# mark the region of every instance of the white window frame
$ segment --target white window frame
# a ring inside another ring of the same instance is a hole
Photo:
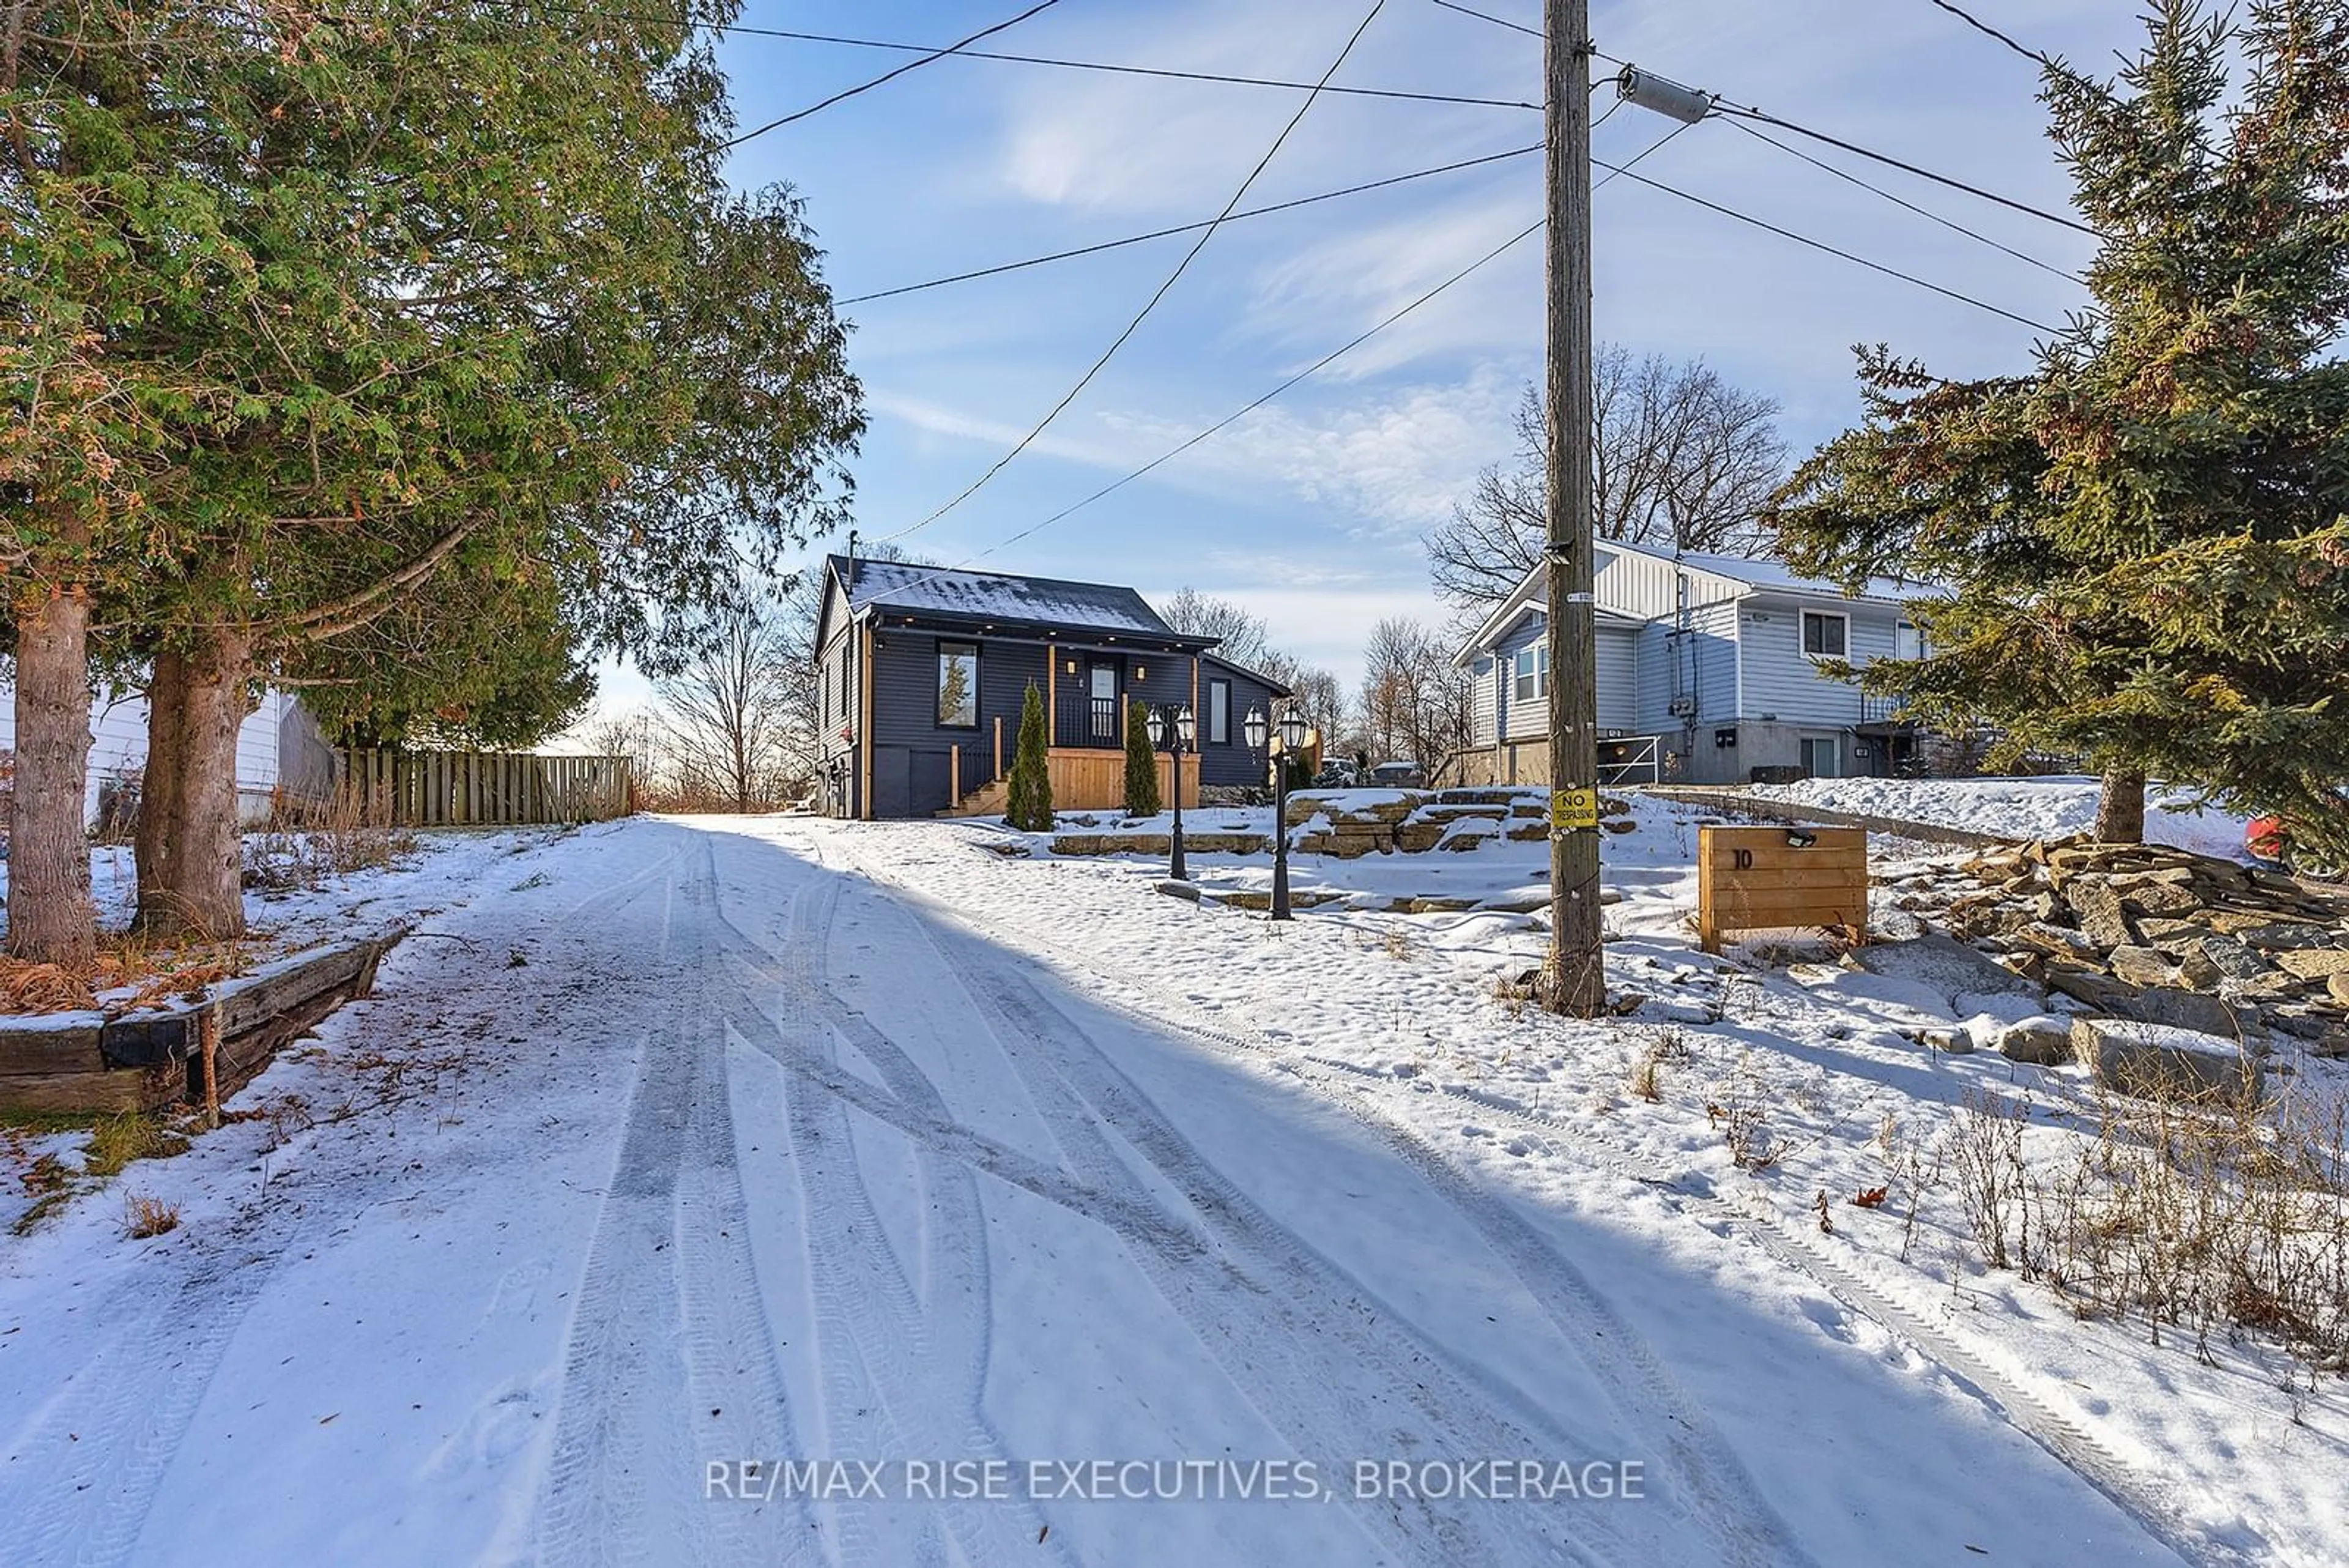
[[[1904,618],[1897,623],[1895,640],[1895,658],[1903,660],[1917,660],[1925,658],[1926,641],[1923,628],[1916,622]],[[1904,649],[1904,642],[1909,646]]]
[[[1232,682],[1227,679],[1219,678],[1208,680],[1207,743],[1227,745],[1231,743]]]
[[[1546,640],[1528,644],[1516,650],[1512,662],[1511,701],[1521,702],[1537,701],[1547,697],[1549,678],[1548,649]],[[1531,691],[1526,689],[1530,681]]]
[[[1803,657],[1813,663],[1829,659],[1851,659],[1851,638],[1850,617],[1848,612],[1802,608],[1797,611],[1797,647]],[[1808,649],[1806,632],[1808,621],[1813,618],[1840,622],[1842,627],[1841,649],[1834,652],[1814,652]]]

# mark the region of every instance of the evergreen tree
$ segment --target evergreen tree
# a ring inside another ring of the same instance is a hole
[[[2302,840],[2349,848],[2342,786],[2349,742],[2349,370],[2338,355],[2349,298],[2349,11],[2317,0],[2263,0],[2239,25],[2196,0],[2167,0],[2148,20],[2148,44],[2108,83],[2051,65],[2042,96],[2100,250],[2085,275],[2095,304],[2040,351],[2033,374],[1971,382],[1946,382],[1880,348],[1861,356],[1867,423],[1822,448],[1789,483],[1776,517],[1789,560],[1854,584],[1871,574],[1942,579],[1954,597],[1919,607],[1929,658],[1870,667],[1869,688],[1905,694],[1926,722],[1986,720],[2002,731],[2005,757],[2033,748],[2085,755],[2106,773],[2105,836],[2137,836],[2148,770],[2240,810],[2280,811]],[[2231,47],[2250,67],[2230,95],[2226,59]]]
[[[760,567],[840,515],[859,396],[796,202],[781,190],[730,195],[719,172],[731,120],[704,24],[731,21],[734,0],[695,0],[671,20],[612,0],[453,10],[435,0],[382,0],[347,15],[243,0],[36,1],[10,31],[0,92],[15,133],[0,150],[0,235],[16,335],[0,367],[16,418],[0,436],[0,504],[16,538],[1,556],[40,703],[20,705],[44,779],[81,767],[43,739],[70,705],[46,696],[81,674],[78,623],[132,628],[118,656],[150,664],[150,739],[139,866],[142,924],[228,935],[240,929],[233,741],[251,682],[290,668],[305,679],[367,680],[365,629],[455,579],[559,597],[532,651],[541,677],[569,670],[553,636],[657,666],[689,653],[697,607],[718,600],[740,557]],[[501,617],[425,616],[440,626],[445,656],[507,663]],[[79,782],[24,799],[79,799]]]
[[[1041,691],[1031,681],[1027,687],[1015,754],[1008,784],[1007,820],[1010,826],[1026,832],[1050,832],[1055,821],[1049,767],[1047,723]]]
[[[1129,816],[1143,817],[1154,816],[1163,808],[1155,755],[1148,738],[1148,705],[1137,699],[1129,704],[1126,731],[1123,787],[1125,811]]]

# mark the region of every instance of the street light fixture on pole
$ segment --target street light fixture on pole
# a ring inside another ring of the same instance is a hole
[[[1552,1011],[1586,1018],[1599,1015],[1605,1004],[1597,806],[1597,736],[1591,446],[1590,44],[1587,0],[1546,0],[1545,34],[1547,197],[1547,624],[1552,677],[1549,691],[1552,949],[1541,990],[1544,1002]]]
[[[1187,880],[1182,830],[1182,755],[1193,747],[1196,730],[1192,710],[1186,704],[1176,707],[1154,707],[1146,718],[1146,731],[1154,751],[1164,748],[1172,756],[1173,828],[1170,845],[1169,877],[1176,881]]]
[[[1276,921],[1291,919],[1288,861],[1288,834],[1285,805],[1291,760],[1302,747],[1308,726],[1302,714],[1293,705],[1280,719],[1277,729],[1284,750],[1272,759],[1275,777],[1274,878],[1268,917]],[[1272,731],[1261,711],[1252,707],[1242,727],[1250,750],[1262,752]]]

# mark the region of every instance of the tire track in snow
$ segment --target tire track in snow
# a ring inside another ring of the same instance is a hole
[[[740,1033],[787,1066],[787,1115],[794,1160],[806,1196],[810,1290],[817,1313],[827,1407],[868,1413],[885,1435],[881,1452],[989,1459],[1009,1457],[982,1406],[989,1352],[991,1303],[979,1194],[970,1168],[917,1135],[910,1137],[925,1192],[935,1211],[922,1230],[924,1293],[917,1293],[891,1244],[860,1168],[845,1099],[831,1085],[854,1077],[836,1061],[830,1032],[845,1034],[884,1078],[888,1122],[934,1126],[951,1121],[934,1085],[903,1052],[829,992],[823,962],[840,889],[837,874],[819,869],[816,884],[795,900],[782,954],[772,953],[715,908],[719,940],[752,977],[780,987],[786,1006],[821,1017],[813,1044],[795,1050],[747,990],[738,985],[730,1012]],[[1048,1561],[1068,1562],[1066,1544],[1049,1542],[1040,1513],[1025,1503],[949,1502],[931,1511],[919,1550],[925,1559],[941,1552],[930,1533],[941,1527],[962,1561],[977,1563],[1045,1547]],[[883,1561],[864,1533],[859,1510],[835,1510],[852,1561]]]
[[[1542,1447],[1453,1371],[1443,1355],[1353,1280],[1261,1210],[1207,1162],[1072,1023],[1019,976],[969,960],[933,938],[1030,1090],[1030,1096],[1080,1174],[1104,1186],[1142,1184],[1108,1140],[1111,1127],[1184,1194],[1214,1241],[1197,1259],[1174,1260],[1127,1236],[1129,1254],[1259,1415],[1301,1455],[1327,1461],[1384,1444],[1425,1456],[1533,1454]],[[1563,1542],[1542,1532],[1537,1511],[1441,1511],[1420,1500],[1360,1500],[1340,1490],[1361,1527],[1397,1562],[1660,1562],[1669,1542],[1624,1539],[1619,1521],[1594,1511],[1575,1516],[1594,1539]]]
[[[1597,1378],[1631,1429],[1666,1460],[1695,1523],[1715,1540],[1724,1562],[1757,1564],[1800,1564],[1809,1560],[1700,1406],[1673,1380],[1654,1354],[1573,1265],[1503,1202],[1471,1181],[1429,1146],[1349,1091],[1331,1094],[1469,1222],[1512,1271]],[[928,909],[954,929],[933,931],[933,940],[973,993],[1002,1004],[1007,986],[1015,984],[1031,998],[1023,1023],[1036,1038],[1068,1042],[1055,1064],[1106,1118],[1139,1147],[1198,1203],[1204,1191],[1214,1197],[1200,1211],[1212,1222],[1224,1214],[1260,1234],[1279,1228],[1208,1166],[1081,1028],[1026,986],[1005,976],[999,949],[986,947],[993,966],[973,963],[964,950],[976,940],[948,909],[892,878],[900,898]],[[1155,1014],[1121,1006],[1117,1010],[1154,1028],[1164,1027]],[[1302,1241],[1291,1239],[1298,1256],[1309,1256]]]
[[[1586,1131],[1467,1087],[1429,1084],[1428,1088],[1541,1135],[1554,1155],[1672,1195],[1676,1210],[1748,1241],[1945,1373],[1955,1385],[2081,1480],[2183,1562],[2254,1568],[2260,1558],[2192,1523],[2170,1491],[2121,1459],[2091,1432],[1920,1314],[1820,1252],[1797,1219],[1767,1209],[1758,1211],[1683,1187],[1681,1174],[1622,1150],[1593,1150]],[[1258,1034],[1246,1033],[1174,997],[1153,993],[1145,1000],[1130,981],[1070,950],[1067,944],[1028,929],[1026,938],[1093,974],[1102,985],[1101,1002],[1145,1024],[1181,1030],[1207,1044],[1263,1059],[1368,1120],[1401,1127],[1368,1096],[1339,1076],[1367,1077],[1350,1064],[1318,1057]],[[861,873],[961,925],[961,912],[911,888],[901,879],[859,861]]]
[[[241,1230],[236,1244],[190,1262],[171,1283],[145,1283],[132,1309],[112,1320],[104,1345],[20,1431],[0,1465],[0,1521],[5,1519],[9,1554],[20,1563],[109,1568],[132,1561],[156,1492],[234,1336],[255,1301],[289,1259],[306,1250],[329,1229],[322,1213],[291,1220],[284,1210],[264,1210]]]
[[[101,1304],[102,1339],[67,1382],[21,1422],[0,1459],[0,1520],[7,1521],[9,1551],[19,1562],[109,1567],[132,1561],[163,1480],[217,1375],[221,1362],[255,1303],[290,1263],[357,1225],[365,1214],[298,1199],[257,1205],[232,1220],[225,1241],[202,1241],[201,1252],[171,1254],[160,1265],[171,1277],[141,1274]],[[657,858],[591,895],[591,901],[630,891],[661,870],[666,858]],[[385,1026],[367,1022],[386,1013],[359,1014],[360,1031]]]
[[[754,1503],[704,1500],[700,1466],[680,1469],[678,1459],[767,1458],[797,1452],[779,1367],[749,1253],[749,1223],[735,1153],[722,1031],[688,1018],[688,986],[672,985],[669,1008],[643,1049],[614,1172],[600,1208],[574,1303],[555,1429],[538,1517],[537,1557],[553,1565],[736,1562],[745,1552],[792,1562],[817,1552],[812,1522],[796,1500]],[[698,956],[699,928],[715,914],[716,877],[707,867],[679,887],[671,873],[658,957]],[[740,1417],[722,1426],[693,1420],[696,1410],[733,1407]]]

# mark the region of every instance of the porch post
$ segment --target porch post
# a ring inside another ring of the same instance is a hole
[[[872,664],[874,639],[872,626],[868,623],[862,629],[859,662],[860,671],[861,703],[856,722],[856,733],[860,757],[860,785],[857,817],[870,821],[874,814],[872,794],[874,754],[872,730],[874,685]]]

